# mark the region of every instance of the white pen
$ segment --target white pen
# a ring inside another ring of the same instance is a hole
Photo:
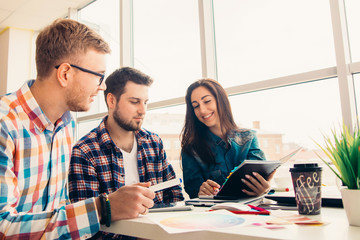
[[[182,183],[182,179],[181,178],[177,178],[175,179],[174,179],[164,182],[154,185],[153,185],[148,188],[154,191],[154,192],[168,188],[178,185]]]

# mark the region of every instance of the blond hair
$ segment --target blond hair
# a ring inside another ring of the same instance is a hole
[[[37,74],[38,78],[47,77],[55,66],[60,64],[64,61],[74,61],[71,63],[75,64],[77,60],[78,55],[86,53],[86,51],[90,49],[107,54],[111,52],[110,47],[100,35],[85,25],[74,20],[68,19],[57,19],[50,25],[46,27],[41,31],[36,40],[36,60]]]

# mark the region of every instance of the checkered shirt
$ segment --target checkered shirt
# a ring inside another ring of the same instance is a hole
[[[92,197],[95,197],[104,192],[108,194],[113,192],[125,185],[125,172],[123,159],[121,151],[113,142],[105,126],[106,116],[99,126],[83,137],[79,141],[73,148],[69,173],[69,195],[72,202],[75,202]],[[167,160],[162,141],[158,135],[142,129],[135,133],[138,150],[137,155],[139,178],[139,182],[151,182],[152,185],[176,178],[175,173],[171,165]],[[180,186],[176,186],[165,190],[156,192],[155,203],[166,203],[180,201],[184,199],[181,192],[182,190]]]
[[[94,199],[89,199],[73,204],[67,204],[68,195],[66,185],[67,175],[73,140],[73,136],[75,124],[71,115],[68,111],[54,124],[45,116],[29,89],[35,80],[26,82],[18,91],[0,97],[0,239],[77,239],[90,237],[99,230],[99,223]]]

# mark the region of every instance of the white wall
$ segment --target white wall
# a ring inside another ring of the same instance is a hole
[[[0,34],[0,58],[1,62],[0,71],[0,94],[16,91],[24,82],[30,79],[34,79],[36,76],[34,54],[34,43],[36,35],[33,30],[19,29],[13,28],[9,28]]]

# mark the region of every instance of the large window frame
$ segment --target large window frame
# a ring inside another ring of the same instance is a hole
[[[337,77],[338,81],[341,105],[342,117],[345,124],[351,129],[357,125],[357,113],[354,87],[353,74],[360,72],[360,62],[351,62],[345,11],[345,4],[343,0],[329,0],[331,14],[336,60],[336,66],[297,74],[270,79],[266,79],[261,81],[233,86],[225,89],[229,96],[254,92],[297,84],[305,84],[312,81]],[[217,79],[216,49],[213,4],[213,0],[198,0],[201,49],[201,55],[202,77]],[[133,66],[134,60],[132,21],[133,9],[132,4],[132,0],[120,0],[120,62],[121,66]],[[148,103],[148,110],[150,110],[185,104],[184,96]],[[80,117],[76,117],[77,124],[87,121],[99,119],[105,116],[106,112],[99,113]],[[72,13],[71,18],[76,18],[76,14]]]

